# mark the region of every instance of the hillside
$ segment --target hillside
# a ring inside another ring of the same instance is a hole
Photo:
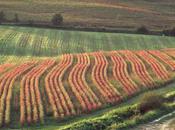
[[[160,92],[164,94],[174,90],[175,50],[174,37],[130,34],[95,32],[74,31],[50,29],[46,29],[30,27],[5,26],[1,25],[0,28],[0,112],[0,127],[4,128],[19,129],[43,129],[50,130],[62,128],[66,130],[70,128],[75,129],[79,126],[79,122],[82,119],[86,122],[81,122],[80,129],[85,126],[87,122],[92,120],[91,117],[95,117],[95,123],[100,124],[102,120],[103,116],[96,117],[98,115],[106,113],[104,117],[112,121],[112,117],[116,115],[112,113],[109,117],[107,111],[112,110],[127,113],[126,109],[120,108],[119,106],[130,107],[129,103],[135,104],[139,102],[139,97],[135,101],[129,102],[136,96],[141,95],[149,91]],[[119,122],[131,119],[135,120],[135,116],[143,120],[143,116],[137,115],[128,116],[119,121]],[[110,124],[104,127],[115,127],[115,120]],[[165,87],[171,82],[170,87]],[[73,123],[78,121],[78,125]],[[97,118],[100,122],[96,122]],[[135,106],[132,110],[135,111]],[[172,109],[167,109],[167,112]],[[154,116],[149,117],[153,118]]]
[[[154,89],[157,89],[174,80],[175,74],[174,75],[175,63],[175,49],[169,50],[132,51],[126,50],[104,52],[99,52],[75,54],[66,54],[59,58],[53,59],[54,58],[49,58],[42,60],[29,60],[21,63],[1,64],[0,67],[0,82],[1,80],[0,89],[1,98],[0,121],[0,126],[15,128],[30,126],[40,125],[41,127],[66,121],[70,118],[74,118],[83,115],[90,114],[94,111],[106,108],[107,107],[116,105],[116,109],[118,104],[125,101],[139,93]],[[174,89],[174,87],[168,89]]]
[[[0,0],[0,130],[105,130],[134,130],[149,129],[146,124],[157,125],[153,122],[159,118],[168,121],[166,115],[173,115],[175,108],[175,22],[175,0]],[[174,119],[169,124],[174,127]]]
[[[5,60],[5,56],[43,56],[41,57],[57,56],[63,54],[71,53],[75,53],[92,52],[101,50],[106,51],[126,49],[132,50],[151,49],[175,48],[175,43],[174,45],[175,37],[156,36],[146,35],[141,35],[113,33],[101,33],[91,32],[71,31],[67,31],[50,29],[28,28],[24,27],[6,26],[0,26],[0,55],[2,55],[0,60]]]
[[[156,30],[160,30],[175,27],[175,4],[174,0],[131,0],[82,0],[48,0],[50,1],[44,0],[0,0],[0,10],[3,10],[6,14],[8,19],[13,19],[15,13],[17,13],[22,21],[34,20],[40,22],[49,22],[52,17],[54,13],[61,13],[64,17],[64,23],[67,25],[77,26],[90,27],[99,27],[125,29],[130,30],[138,27],[142,25],[146,26],[150,29]]]

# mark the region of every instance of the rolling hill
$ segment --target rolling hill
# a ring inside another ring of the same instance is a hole
[[[137,51],[122,50],[118,51],[82,53],[78,54],[65,54],[61,57],[55,59],[51,58],[36,60],[29,60],[21,63],[1,64],[0,67],[0,96],[1,94],[0,103],[0,126],[14,128],[18,128],[32,126],[35,128],[38,124],[42,128],[51,124],[63,122],[70,118],[74,118],[84,114],[90,115],[93,112],[111,106],[118,106],[118,104],[125,101],[139,93],[142,93],[149,90],[157,89],[164,86],[168,83],[174,81],[175,73],[174,75],[175,65],[175,49],[169,50],[153,50],[147,51],[143,50]],[[174,87],[168,89],[174,91]]]
[[[133,1],[127,0],[69,0],[48,0],[50,1],[44,0],[0,0],[0,10],[3,10],[7,16],[8,19],[13,19],[16,12],[19,16],[21,21],[25,21],[32,20],[36,22],[43,22],[48,23],[52,17],[54,13],[61,13],[64,17],[64,24],[67,25],[77,26],[90,27],[99,27],[125,29],[129,30],[134,29],[143,25],[147,26],[149,29],[156,30],[160,30],[175,27],[175,17],[174,19],[175,11],[175,5],[174,0],[131,0]]]
[[[174,42],[175,38],[173,37],[158,36],[144,35],[127,34],[113,33],[83,32],[79,31],[68,31],[49,29],[43,29],[26,27],[4,26],[0,26],[0,54],[3,58],[0,59],[5,61],[5,56],[22,56],[20,57],[29,56],[43,56],[41,57],[57,56],[63,54],[71,53],[75,53],[92,52],[101,50],[106,51],[126,49],[132,50],[151,49],[157,49],[174,48],[175,46]]]

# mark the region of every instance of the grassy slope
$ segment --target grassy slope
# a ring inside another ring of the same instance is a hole
[[[143,49],[154,49],[171,48],[175,48],[175,38],[173,37],[155,36],[126,34],[104,33],[89,32],[71,31],[67,31],[48,29],[29,28],[23,27],[4,26],[0,26],[0,55],[7,55],[30,56],[41,56],[45,57],[50,56],[57,56],[61,54],[69,53],[73,53],[90,52],[102,50],[107,51],[111,50],[130,49],[134,50]]]
[[[50,1],[44,0],[0,0],[0,9],[5,11],[9,19],[13,19],[14,13],[18,13],[21,19],[26,21],[31,20],[48,22],[51,18],[54,13],[62,13],[65,19],[65,23],[68,24],[88,26],[108,27],[125,28],[129,29],[137,27],[142,25],[146,25],[152,29],[156,29],[169,28],[175,25],[175,17],[174,19],[175,11],[175,5],[174,0],[159,0],[155,1],[151,0],[120,0],[80,0],[48,0]]]

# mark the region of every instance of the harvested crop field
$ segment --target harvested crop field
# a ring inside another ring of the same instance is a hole
[[[4,126],[8,125],[13,126],[13,125],[18,126],[20,121],[20,125],[43,124],[48,120],[59,121],[66,119],[66,118],[78,116],[82,114],[87,114],[105,107],[109,105],[116,105],[122,102],[126,99],[144,91],[160,87],[174,80],[175,60],[174,54],[175,50],[171,49],[172,50],[153,50],[145,51],[147,50],[132,51],[126,50],[102,52],[103,51],[89,53],[71,54],[65,54],[58,58],[49,58],[42,60],[33,60],[25,63],[21,63],[10,65],[8,63],[8,69],[2,69],[0,76],[0,95],[1,93],[0,125]],[[7,64],[1,64],[0,67],[1,68]]]

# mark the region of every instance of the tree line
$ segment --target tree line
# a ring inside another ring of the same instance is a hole
[[[24,22],[20,21],[19,17],[17,13],[14,14],[14,18],[11,21],[7,19],[5,13],[2,11],[0,11],[0,24],[9,22],[22,24]],[[63,24],[63,20],[64,20],[62,15],[60,14],[54,14],[51,19],[50,21],[50,25],[51,24],[56,27],[57,26],[61,25]],[[151,31],[147,28],[145,27],[147,26],[140,26],[142,27],[138,27],[135,31],[135,33],[142,34],[149,34],[147,35],[151,34]],[[170,36],[175,36],[175,27],[171,29],[165,29],[160,32],[161,35]],[[35,24],[33,20],[29,20],[28,19],[27,23],[30,27],[31,26]],[[38,25],[40,24],[38,23],[37,23]]]
[[[51,23],[52,24],[56,26],[57,25],[61,25],[63,22],[63,16],[60,14],[54,14],[51,19],[50,21]],[[2,11],[0,11],[0,24],[5,23],[9,21],[6,17],[5,13]],[[15,13],[14,16],[14,18],[10,21],[16,23],[21,23],[21,22],[17,13]],[[32,20],[28,20],[28,24],[34,24],[34,21]]]

